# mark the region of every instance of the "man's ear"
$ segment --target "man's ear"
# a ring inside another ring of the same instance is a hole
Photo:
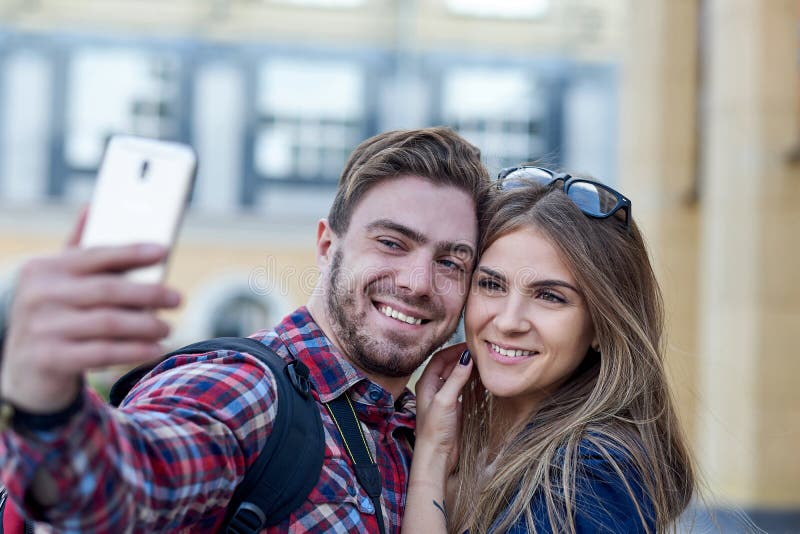
[[[316,249],[316,254],[317,264],[319,268],[324,270],[329,264],[332,258],[336,243],[338,237],[329,225],[328,220],[323,218],[319,220],[317,228]]]

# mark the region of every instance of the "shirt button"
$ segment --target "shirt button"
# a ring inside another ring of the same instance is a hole
[[[381,399],[383,395],[379,388],[375,387],[371,387],[368,392],[368,396],[373,402],[377,402]]]

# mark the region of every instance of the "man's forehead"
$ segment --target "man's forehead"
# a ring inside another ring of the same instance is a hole
[[[474,200],[469,192],[449,184],[435,184],[429,179],[417,176],[401,176],[396,178],[386,179],[374,185],[366,192],[353,209],[351,223],[363,231],[375,225],[382,220],[402,225],[434,241],[462,241],[474,244],[477,234],[477,220]]]
[[[368,189],[353,208],[354,215],[360,212],[374,212],[382,209],[383,213],[412,214],[417,213],[424,214],[432,212],[437,213],[443,217],[449,216],[447,211],[431,209],[437,206],[452,211],[454,215],[467,215],[476,219],[475,208],[475,201],[468,191],[450,184],[438,184],[426,178],[417,176],[402,176],[394,178],[384,179]]]

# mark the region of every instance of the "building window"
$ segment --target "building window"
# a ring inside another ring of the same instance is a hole
[[[455,14],[485,18],[503,18],[514,19],[525,18],[530,19],[543,17],[550,7],[550,0],[446,0],[446,4],[449,10]]]
[[[263,299],[259,299],[250,294],[243,293],[230,296],[217,305],[212,313],[210,337],[238,337],[247,336],[259,330],[269,326],[270,313]]]
[[[316,182],[335,183],[350,151],[363,139],[366,127],[365,94],[365,73],[363,67],[351,61],[275,59],[264,63],[259,72],[256,108],[260,119],[255,137],[254,166],[258,176],[271,181]]]
[[[545,136],[546,110],[546,95],[529,73],[522,69],[507,68],[503,69],[474,67],[452,68],[444,73],[442,88],[443,117],[446,124],[451,125],[473,143],[480,147],[489,168],[496,169],[534,159],[545,154],[548,146]]]
[[[157,138],[177,138],[179,134],[178,104],[179,100],[178,58],[168,53],[126,49],[84,49],[75,50],[68,65],[64,151],[64,163],[67,174],[93,176],[99,164],[109,136],[118,132]],[[67,187],[73,186],[67,175]]]

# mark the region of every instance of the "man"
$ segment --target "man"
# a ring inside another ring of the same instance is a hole
[[[4,349],[0,393],[5,402],[37,423],[18,423],[0,432],[0,478],[14,500],[31,515],[60,529],[84,532],[212,531],[220,525],[233,491],[263,447],[277,412],[274,376],[251,355],[229,351],[171,357],[135,387],[120,410],[110,408],[83,385],[83,372],[94,367],[153,359],[162,351],[156,342],[167,334],[167,327],[152,310],[177,306],[180,296],[162,285],[134,284],[114,273],[160,261],[166,252],[150,245],[81,250],[74,247],[55,257],[35,260],[22,268]],[[399,532],[411,451],[407,436],[414,427],[414,398],[405,388],[409,375],[455,330],[467,292],[478,243],[477,211],[482,205],[488,179],[477,149],[446,128],[383,133],[357,146],[345,167],[329,217],[318,223],[316,252],[321,277],[306,306],[295,311],[273,329],[252,335],[285,358],[295,358],[307,365],[325,430],[326,450],[319,482],[305,501],[274,532],[378,532],[375,508],[359,485],[337,428],[322,403],[344,394],[350,397],[381,472],[383,521],[389,532]]]

